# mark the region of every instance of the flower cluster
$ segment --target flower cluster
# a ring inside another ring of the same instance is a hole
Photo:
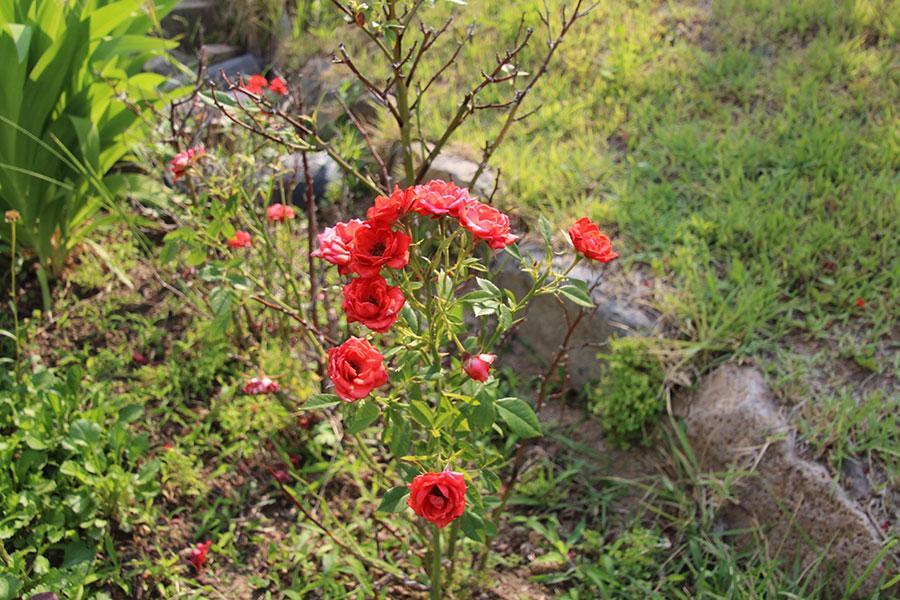
[[[197,146],[178,153],[169,163],[173,179],[175,183],[184,176],[187,170],[198,162],[206,153],[204,146]]]
[[[344,287],[342,307],[349,322],[357,322],[378,333],[385,333],[395,323],[406,301],[401,288],[389,285],[382,273],[384,269],[401,269],[408,264],[411,239],[400,220],[412,213],[432,218],[450,217],[456,219],[462,227],[494,249],[501,249],[515,242],[519,238],[510,232],[509,217],[493,207],[474,199],[467,190],[452,183],[436,180],[424,184],[403,189],[398,187],[388,196],[378,196],[367,212],[365,221],[355,220],[339,223],[319,234],[315,256],[336,265],[342,275],[353,273],[357,276]],[[340,398],[351,402],[365,397],[374,389],[388,382],[382,354],[365,339],[352,337],[340,346],[329,351],[328,374]],[[493,357],[484,353],[478,357],[479,364],[467,360],[465,371],[474,379],[485,382]]]
[[[191,549],[188,559],[198,573],[201,571],[207,559],[207,557],[213,542],[208,540],[203,542],[199,542],[195,547]]]
[[[284,96],[288,94],[288,89],[285,80],[280,77],[275,77],[270,81],[264,76],[260,74],[250,76],[242,87],[242,89],[255,95],[260,95],[267,90],[275,94]]]

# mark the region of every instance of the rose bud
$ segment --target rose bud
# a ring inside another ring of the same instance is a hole
[[[150,362],[143,353],[137,350],[133,350],[131,357],[132,361],[137,365],[142,366],[148,365]]]
[[[448,215],[459,219],[461,209],[467,204],[474,201],[469,194],[468,190],[451,183],[440,180],[433,180],[428,183],[414,187],[416,201],[414,211],[425,216],[438,217]]]
[[[487,242],[491,249],[501,249],[515,242],[519,237],[510,233],[510,222],[508,216],[492,206],[476,201],[471,201],[460,209],[460,224],[476,237]]]
[[[290,206],[278,203],[268,205],[267,212],[267,220],[270,222],[283,222],[287,220],[292,219],[295,217],[294,209]]]
[[[587,218],[583,217],[570,227],[568,231],[570,238],[575,249],[589,259],[605,263],[609,262],[618,257],[617,253],[613,251],[611,242],[607,236],[600,233],[599,227]]]
[[[491,366],[496,357],[494,354],[479,354],[468,356],[464,359],[463,367],[468,376],[474,380],[481,382],[485,382],[487,380]]]
[[[290,479],[290,475],[286,470],[282,469],[274,470],[272,472],[273,477],[280,483],[287,483]]]
[[[231,248],[235,249],[252,247],[252,237],[248,232],[240,230],[235,232],[235,235],[227,240],[227,245]]]
[[[205,541],[197,544],[190,552],[189,560],[197,572],[201,570],[207,560],[207,556],[212,544],[212,541]]]
[[[373,206],[368,209],[367,213],[367,217],[370,222],[376,222],[384,224],[390,224],[404,216],[413,209],[416,202],[415,188],[410,188],[403,190],[396,186],[393,192],[390,196],[376,196]]]
[[[407,501],[408,506],[418,515],[432,523],[439,528],[443,528],[464,513],[466,506],[466,492],[467,488],[463,474],[451,471],[444,471],[439,473],[429,472],[416,476],[408,486],[410,492]]]
[[[327,372],[334,385],[336,394],[345,401],[353,402],[369,395],[372,390],[383,385],[388,382],[388,376],[383,357],[367,340],[355,337],[351,337],[341,345],[328,351],[328,361]]]
[[[356,230],[350,245],[350,259],[348,269],[364,277],[371,277],[379,274],[383,266],[399,269],[405,266],[409,260],[409,246],[412,239],[404,233],[392,230],[388,225],[366,222]]]
[[[317,236],[319,248],[311,254],[338,266],[340,274],[344,275],[349,272],[347,267],[350,261],[350,244],[357,230],[364,224],[357,218],[345,223],[341,222],[332,227],[327,228]]]
[[[400,312],[406,301],[401,289],[394,286],[389,286],[384,278],[379,275],[374,277],[361,277],[353,280],[343,288],[344,299],[342,307],[346,314],[347,322],[358,322],[372,330],[379,333],[385,333],[396,321]]]

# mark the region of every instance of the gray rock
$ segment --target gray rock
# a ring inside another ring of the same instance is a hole
[[[219,84],[224,84],[223,74],[234,83],[241,76],[249,77],[251,75],[259,73],[265,68],[265,61],[261,58],[255,55],[247,53],[242,55],[209,65],[207,70],[209,78]]]
[[[277,202],[288,202],[301,207],[306,207],[306,180],[303,161],[300,152],[281,157],[274,166],[274,172],[280,174],[280,183],[276,190]],[[329,186],[340,181],[342,173],[338,164],[324,152],[307,154],[307,160],[313,185],[313,194],[317,205],[326,196]]]
[[[787,563],[799,558],[801,568],[807,568],[822,559],[824,563],[817,572],[825,575],[831,569],[828,584],[835,595],[843,595],[845,584],[861,576],[881,550],[881,537],[866,515],[831,478],[823,466],[801,459],[795,451],[793,436],[760,372],[753,368],[724,365],[705,378],[691,401],[684,409],[688,435],[702,470],[712,472],[747,473],[732,484],[728,498],[720,508],[719,516],[726,530],[752,532],[761,527],[768,541],[767,547],[779,553]],[[886,565],[877,566],[858,591],[858,595],[869,595],[874,591]],[[738,544],[754,544],[753,533],[743,533],[737,537]]]
[[[442,151],[434,160],[426,174],[424,181],[439,179],[452,182],[463,187],[467,186],[476,172],[479,163],[455,154]],[[484,200],[488,199],[493,192],[496,180],[496,173],[487,167],[478,177],[471,189],[474,194]]]
[[[568,365],[568,387],[579,390],[586,384],[599,378],[601,373],[601,363],[595,356],[604,349],[610,336],[639,332],[647,335],[655,326],[657,321],[649,312],[624,301],[624,297],[608,287],[597,285],[592,294],[596,309],[590,309],[577,326],[569,340]],[[561,301],[553,296],[541,296],[534,299],[527,309],[526,318],[517,328],[504,352],[502,364],[512,367],[518,374],[538,374],[546,370],[564,339],[570,321],[576,318],[580,307],[567,300]],[[510,289],[520,298],[526,294],[532,283],[530,276],[522,272],[514,259],[504,253],[499,255],[492,270],[493,282],[500,287]],[[571,276],[587,282],[589,289],[602,279],[603,268],[583,261],[571,272]],[[518,245],[523,256],[531,256],[540,262],[544,256],[543,248],[535,243],[524,241]],[[564,270],[572,263],[573,255],[568,254],[554,260],[555,269]]]
[[[207,32],[216,28],[220,25],[222,9],[219,3],[214,0],[181,0],[177,6],[160,22],[167,38],[181,36],[180,45],[181,49],[188,51],[198,48],[203,42]]]

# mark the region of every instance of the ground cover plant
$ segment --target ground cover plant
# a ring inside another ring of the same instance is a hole
[[[4,371],[0,381],[0,599],[54,592],[58,597],[539,598],[841,597],[827,584],[846,575],[776,557],[763,529],[748,547],[722,528],[716,508],[740,473],[703,473],[681,425],[666,413],[672,398],[721,361],[761,364],[797,430],[801,453],[822,463],[845,488],[862,468],[870,485],[859,501],[884,535],[885,554],[896,552],[897,461],[896,260],[896,6],[886,2],[601,2],[592,7],[559,2],[266,3],[234,2],[236,34],[252,47],[280,43],[271,69],[208,83],[206,75],[185,77],[173,104],[157,102],[127,129],[134,160],[127,195],[110,185],[111,209],[84,221],[90,245],[68,237],[58,285],[36,283],[25,216],[7,214],[2,281],[12,300],[0,319]],[[605,283],[636,285],[667,326],[660,336],[616,339],[604,350],[605,376],[584,390],[565,392],[566,347],[536,374],[510,369],[502,350],[531,298],[554,297],[587,308],[593,291],[567,274],[573,258],[599,265]],[[601,437],[652,457],[664,466],[657,478],[608,478],[590,438]],[[298,69],[313,57],[334,54],[334,69],[346,78],[327,106],[311,105]],[[308,178],[299,197],[283,182],[287,154],[305,168],[325,152],[344,173],[322,193]],[[427,164],[444,150],[467,156],[481,173],[454,184],[430,181]],[[516,295],[495,284],[491,268],[499,255],[523,268],[533,289]],[[548,429],[542,421],[549,407],[574,411],[569,428]],[[873,597],[892,597],[898,581],[890,569]],[[520,236],[542,246],[537,256],[516,249]],[[161,98],[154,81],[131,101]],[[112,3],[135,16],[152,3]],[[250,25],[268,19],[258,45]],[[52,318],[40,310],[52,292]]]

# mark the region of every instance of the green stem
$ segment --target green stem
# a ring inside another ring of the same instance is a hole
[[[453,577],[455,566],[456,546],[459,528],[460,520],[456,519],[451,525],[448,547],[448,556],[450,562],[447,577],[447,583],[448,587],[452,585]]]
[[[16,232],[16,222],[12,220],[11,225],[11,280],[10,293],[15,332],[15,347],[16,355],[15,370],[16,382],[20,383],[21,358],[20,335],[20,330],[17,307],[16,278],[16,247],[17,243]]]
[[[433,540],[432,555],[432,563],[430,573],[431,586],[430,591],[430,600],[439,600],[442,598],[441,581],[441,554],[440,531],[437,527],[432,526],[432,536]]]

